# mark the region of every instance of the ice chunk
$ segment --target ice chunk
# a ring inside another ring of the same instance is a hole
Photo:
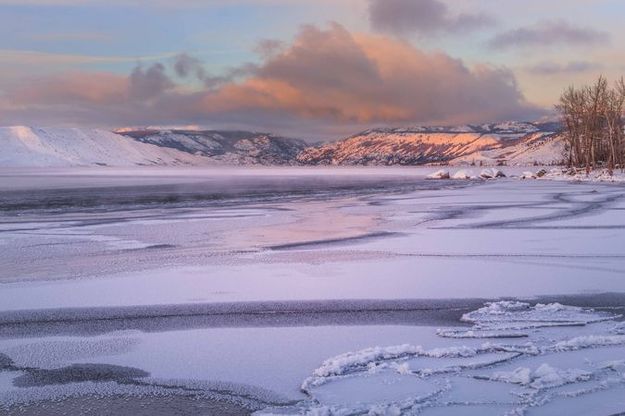
[[[480,174],[480,178],[486,179],[505,178],[506,176],[503,172],[495,168],[488,168],[483,170]]]
[[[308,414],[331,415],[358,414],[382,415],[405,414],[446,414],[451,403],[454,407],[454,414],[523,414],[529,409],[535,410],[582,395],[592,397],[606,390],[615,390],[625,383],[625,325],[606,322],[618,318],[615,314],[556,303],[538,304],[516,301],[488,302],[481,308],[463,315],[462,320],[474,325],[467,329],[450,328],[437,330],[437,335],[447,338],[468,339],[467,345],[448,345],[433,349],[408,344],[389,347],[375,347],[347,353],[326,360],[302,385],[302,390],[311,397],[292,408],[284,408],[277,414]],[[497,338],[501,341],[476,344],[478,338]],[[520,336],[528,339],[519,343]]]
[[[586,336],[581,336],[555,343],[550,349],[554,351],[558,351],[560,352],[580,349],[597,347],[619,345],[625,344],[625,335],[590,335]]]
[[[449,171],[443,170],[439,170],[437,171],[432,173],[426,176],[427,179],[448,179],[450,178],[450,174]]]
[[[499,381],[516,384],[527,385],[531,382],[531,372],[529,368],[518,368],[511,372],[496,372],[489,378],[495,381]]]
[[[453,357],[437,358],[421,356],[409,360],[400,366],[397,371],[409,372],[414,374],[425,375],[437,374],[451,372],[466,369],[475,369],[505,362],[522,355],[520,353],[500,352],[486,352],[468,357]]]
[[[592,309],[586,309],[578,307],[562,305],[558,303],[544,304],[537,304],[532,307],[529,303],[514,301],[501,301],[497,302],[486,303],[486,306],[477,310],[463,315],[461,320],[475,324],[474,329],[496,330],[500,331],[514,329],[518,330],[554,326],[582,326],[594,322],[600,322],[606,320],[615,319],[615,315],[605,312],[599,312]]]
[[[372,362],[399,358],[405,356],[417,355],[425,352],[420,346],[416,346],[406,345],[395,346],[382,348],[383,347],[375,347],[355,352],[348,352],[324,361],[321,366],[314,371],[314,376],[319,377],[325,377],[345,374],[351,370],[358,367],[363,368]]]
[[[592,374],[586,371],[578,369],[570,369],[564,370],[552,367],[546,362],[533,371],[525,367],[521,367],[511,372],[496,372],[491,376],[491,380],[528,386],[534,389],[542,389],[556,387],[571,383],[582,381],[586,381],[591,378]]]
[[[459,179],[463,180],[470,179],[474,177],[473,173],[470,171],[462,170],[460,170],[453,175],[453,179]]]
[[[458,346],[434,349],[427,351],[420,346],[404,345],[385,347],[375,347],[353,352],[349,352],[329,359],[323,362],[321,366],[314,371],[312,377],[307,378],[300,387],[304,391],[308,391],[313,387],[317,387],[337,377],[362,372],[374,373],[378,370],[388,368],[388,362],[399,360],[404,360],[415,357],[447,358],[468,357],[473,357],[481,352],[477,349],[464,346]]]

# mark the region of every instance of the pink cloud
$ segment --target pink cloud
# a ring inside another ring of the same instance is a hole
[[[471,68],[446,54],[425,52],[405,42],[388,37],[351,33],[339,24],[332,24],[326,29],[305,25],[290,45],[282,45],[263,55],[262,63],[233,69],[228,76],[211,77],[196,60],[184,54],[184,60],[177,59],[170,69],[161,64],[136,68],[129,77],[112,74],[76,72],[12,85],[4,93],[9,104],[0,121],[4,123],[32,121],[38,123],[135,124],[196,123],[216,126],[227,125],[280,131],[301,128],[301,132],[316,135],[346,127],[351,129],[380,124],[455,123],[490,121],[509,118],[529,118],[540,112],[526,102],[509,70],[483,65]],[[175,83],[169,73],[185,78],[193,74],[207,85],[204,89],[191,90]]]

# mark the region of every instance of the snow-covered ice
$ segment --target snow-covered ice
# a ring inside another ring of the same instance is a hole
[[[255,170],[247,172],[160,171],[0,172],[0,403],[5,406],[89,395],[166,395],[191,390],[212,400],[233,402],[259,414],[472,414],[615,414],[625,410],[619,398],[625,390],[625,331],[622,320],[625,279],[624,232],[625,190],[617,184],[553,180],[554,172],[535,180],[517,180],[522,171],[503,168],[508,177],[494,180],[425,180],[430,169]],[[105,382],[88,379],[99,372],[109,377]],[[34,385],[67,379],[67,384]]]
[[[319,411],[329,415],[361,414],[429,414],[452,405],[462,414],[483,415],[480,406],[495,406],[495,414],[539,414],[544,406],[567,402],[570,398],[586,396],[591,400],[594,394],[612,390],[616,395],[625,384],[625,367],[619,357],[625,356],[625,336],[607,335],[620,315],[584,308],[567,306],[556,303],[531,305],[523,302],[502,301],[489,303],[484,307],[463,316],[463,320],[473,322],[474,327],[480,328],[485,325],[492,331],[491,340],[469,346],[440,347],[428,350],[418,345],[405,345],[371,348],[342,354],[326,360],[301,384],[309,399],[294,406],[258,411],[257,415],[273,414],[314,414]],[[511,327],[525,329],[527,338],[521,343],[513,339],[502,339]],[[606,414],[600,407],[594,412],[578,413],[573,411],[567,414]],[[594,334],[578,337],[579,328]],[[578,328],[571,328],[573,322]]]

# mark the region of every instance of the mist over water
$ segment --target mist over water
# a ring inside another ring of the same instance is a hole
[[[8,214],[14,211],[45,210],[85,210],[139,207],[221,206],[232,204],[292,200],[300,198],[325,198],[354,196],[374,192],[378,193],[405,192],[422,189],[436,189],[452,183],[425,181],[422,170],[416,169],[338,169],[330,174],[325,170],[292,169],[286,168],[239,171],[226,169],[218,170],[192,170],[177,172],[171,176],[172,170],[141,171],[134,175],[132,171],[103,171],[94,173],[77,170],[44,172],[32,171],[29,176],[20,176],[17,184],[10,174],[0,176],[0,211]]]

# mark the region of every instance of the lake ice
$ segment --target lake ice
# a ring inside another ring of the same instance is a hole
[[[621,315],[625,306],[625,189],[621,185],[540,180],[424,180],[429,169],[261,170],[242,172],[191,171],[174,175],[166,170],[125,171],[87,174],[82,170],[22,175],[18,184],[7,171],[0,175],[0,386],[0,406],[16,415],[31,402],[45,405],[78,397],[137,397],[191,394],[202,400],[235,403],[243,414],[486,414],[615,414],[625,411],[625,333]]]

